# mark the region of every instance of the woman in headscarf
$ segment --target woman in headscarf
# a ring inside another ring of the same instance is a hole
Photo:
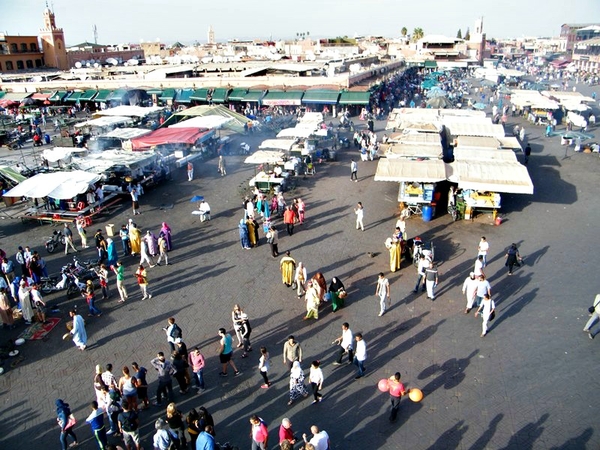
[[[329,292],[331,296],[332,305],[332,309],[334,312],[340,308],[344,307],[344,299],[346,295],[345,287],[339,278],[333,277],[329,287]]]
[[[307,290],[305,296],[306,303],[307,313],[303,320],[307,320],[311,318],[318,319],[318,308],[320,303],[318,293],[315,287],[317,283],[310,280],[308,284]]]
[[[512,275],[514,265],[515,266],[520,267],[520,262],[521,258],[518,249],[517,244],[512,243],[510,247],[505,255],[506,260],[505,265],[509,269],[508,275]]]
[[[111,238],[107,238],[106,243],[107,241],[107,260],[106,264],[109,266],[116,264],[116,263],[118,259],[118,254],[116,246],[114,242]]]
[[[295,274],[296,264],[295,260],[290,256],[290,252],[286,250],[286,255],[281,259],[280,264],[280,269],[282,276],[282,283],[288,287],[292,285],[294,278]]]
[[[66,450],[69,446],[67,436],[70,435],[73,439],[74,443],[70,446],[77,446],[77,438],[75,434],[72,429],[75,424],[70,421],[71,411],[68,404],[61,399],[57,399],[55,402],[56,406],[57,421],[59,426],[61,430],[60,439],[62,450]]]
[[[6,292],[5,288],[0,288],[0,317],[2,321],[4,327],[9,327],[10,329],[14,328],[14,324],[13,311],[10,302],[8,294]]]
[[[163,234],[165,238],[167,246],[167,251],[171,251],[172,249],[172,242],[171,233],[172,235],[171,229],[166,222],[163,222],[162,225],[159,235]]]
[[[306,398],[309,394],[304,384],[304,374],[299,361],[294,361],[292,367],[290,374],[289,394],[290,398],[288,405],[292,405],[293,401],[297,399],[301,396]]]
[[[238,226],[241,245],[243,249],[251,249],[250,244],[248,228],[244,219],[241,219]]]
[[[326,281],[324,276],[321,272],[317,272],[313,277],[313,281],[314,281],[313,285],[316,288],[320,304],[321,303],[325,300],[324,299],[325,294],[327,291],[327,286]]]
[[[400,269],[402,256],[402,241],[400,237],[401,235],[399,228],[396,228],[396,232],[393,237],[387,239],[384,245],[388,248],[390,257],[390,268],[391,272],[395,272]]]
[[[307,278],[307,272],[305,267],[302,262],[299,262],[296,271],[294,279],[297,285],[297,295],[300,299],[305,292],[305,286]]]
[[[141,231],[137,227],[135,223],[133,223],[132,219],[129,219],[129,235],[131,250],[132,255],[139,254],[141,251]]]
[[[147,243],[149,255],[155,258],[158,254],[158,250],[157,239],[156,235],[149,230],[147,230],[147,232],[145,236],[144,237],[145,242]]]

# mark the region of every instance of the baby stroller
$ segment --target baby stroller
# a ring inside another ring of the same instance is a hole
[[[430,262],[434,261],[434,246],[433,241],[430,241],[429,244],[424,243],[421,238],[418,236],[413,239],[412,252],[412,257],[413,263],[417,268],[421,255],[424,255]]]

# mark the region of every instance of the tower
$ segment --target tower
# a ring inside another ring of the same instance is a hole
[[[208,44],[214,44],[215,42],[215,38],[214,31],[211,24],[208,30],[208,38],[207,40]]]
[[[47,67],[54,67],[63,70],[69,69],[69,67],[64,37],[64,33],[62,28],[57,28],[55,22],[55,16],[46,3],[46,7],[43,14],[44,27],[40,29],[40,37],[42,45],[42,50],[44,54],[44,60]]]

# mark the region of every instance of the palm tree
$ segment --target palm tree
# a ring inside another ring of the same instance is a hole
[[[408,32],[408,31],[406,27],[402,27],[401,31],[401,35],[404,37],[406,37],[406,36]]]
[[[415,42],[423,38],[424,34],[423,29],[419,27],[414,29],[412,35],[412,40]]]

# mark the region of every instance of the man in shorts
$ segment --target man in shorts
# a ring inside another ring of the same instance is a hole
[[[232,360],[233,349],[232,344],[232,337],[224,328],[220,328],[218,334],[221,337],[220,342],[220,346],[218,352],[220,361],[222,365],[222,371],[219,375],[222,377],[227,377],[227,367],[229,363],[234,370],[234,375],[237,376],[241,374],[241,373],[237,368]]]
[[[124,443],[127,450],[140,450],[139,423],[138,415],[135,411],[131,410],[127,402],[123,402],[123,411],[118,416],[118,424],[121,435],[122,434]]]

